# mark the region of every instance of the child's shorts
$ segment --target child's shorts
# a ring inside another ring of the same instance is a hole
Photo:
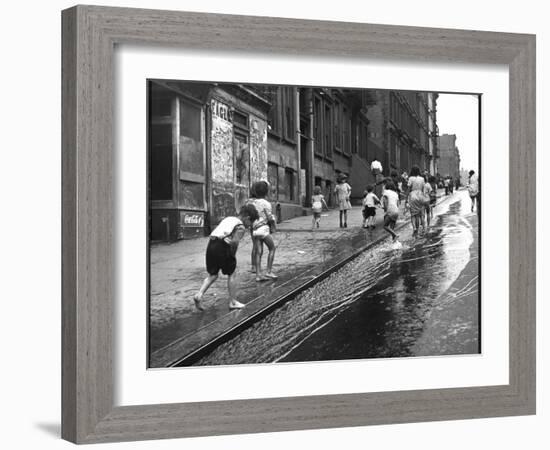
[[[376,214],[376,208],[374,207],[367,206],[362,210],[363,216],[363,218],[366,219],[370,217],[374,217]]]
[[[386,213],[384,217],[384,226],[392,229],[395,228],[398,215],[397,213]]]
[[[316,219],[320,219],[321,217],[321,212],[313,211],[313,217]]]
[[[253,229],[252,233],[253,237],[264,238],[270,234],[270,229],[268,225],[261,225],[260,227]]]
[[[236,259],[231,249],[231,246],[222,239],[210,238],[206,251],[206,264],[207,272],[211,275],[217,275],[220,270],[226,275],[232,275],[236,268]]]

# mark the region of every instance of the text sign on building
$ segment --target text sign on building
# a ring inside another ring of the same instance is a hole
[[[211,106],[212,112],[214,116],[219,118],[228,122],[232,122],[233,116],[233,112],[231,107],[215,99],[211,99]]]
[[[181,225],[184,227],[203,227],[204,223],[204,214],[202,213],[187,212],[181,211]]]

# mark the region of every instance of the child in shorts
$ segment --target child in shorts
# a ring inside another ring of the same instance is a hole
[[[320,226],[321,213],[323,209],[323,205],[328,211],[328,207],[324,199],[324,197],[321,193],[322,191],[320,186],[315,186],[313,190],[313,195],[311,200],[312,206],[312,230]]]
[[[397,189],[393,181],[389,181],[386,185],[386,188],[382,197],[382,202],[385,213],[384,218],[384,230],[388,232],[392,237],[395,242],[399,236],[394,232],[399,213],[399,209],[398,205],[399,201],[399,196],[397,192]]]
[[[235,271],[237,263],[236,258],[236,254],[239,243],[244,235],[246,228],[250,228],[253,222],[258,219],[258,213],[256,209],[253,205],[243,205],[237,218],[232,216],[224,218],[212,232],[206,250],[206,266],[208,274],[207,278],[204,280],[200,289],[193,297],[196,309],[203,311],[204,310],[201,304],[202,297],[211,285],[217,280],[219,271],[228,276],[229,309],[239,309],[246,306],[236,300],[236,294]]]
[[[362,202],[363,208],[362,212],[363,216],[363,228],[375,228],[376,205],[380,204],[380,200],[373,191],[374,191],[374,185],[368,185],[366,189],[365,195]]]

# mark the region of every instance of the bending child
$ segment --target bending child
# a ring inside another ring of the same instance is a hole
[[[254,192],[257,198],[251,199],[251,204],[256,208],[258,215],[258,219],[252,224],[252,232],[254,249],[256,281],[265,281],[278,278],[272,271],[276,248],[272,234],[275,230],[275,219],[272,213],[271,203],[265,199],[269,190],[269,184],[263,180],[254,184]],[[267,270],[265,274],[262,274],[261,267],[261,261],[263,254],[263,246],[264,242],[268,248]]]
[[[244,205],[240,211],[238,217],[231,216],[224,218],[212,232],[206,250],[206,266],[208,274],[207,278],[204,280],[200,289],[193,297],[196,309],[203,311],[201,301],[203,296],[211,285],[217,280],[219,271],[228,276],[228,280],[227,284],[229,297],[229,309],[239,309],[246,306],[236,300],[236,294],[235,271],[237,263],[236,258],[236,254],[239,243],[245,233],[246,228],[250,227],[252,223],[258,219],[258,214],[256,208],[251,205]]]

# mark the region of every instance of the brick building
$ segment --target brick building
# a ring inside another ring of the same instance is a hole
[[[456,134],[444,134],[439,137],[439,143],[438,141],[440,155],[439,160],[439,165],[438,167],[439,173],[442,177],[451,176],[455,180],[460,179],[460,155],[458,147],[456,145]]]

